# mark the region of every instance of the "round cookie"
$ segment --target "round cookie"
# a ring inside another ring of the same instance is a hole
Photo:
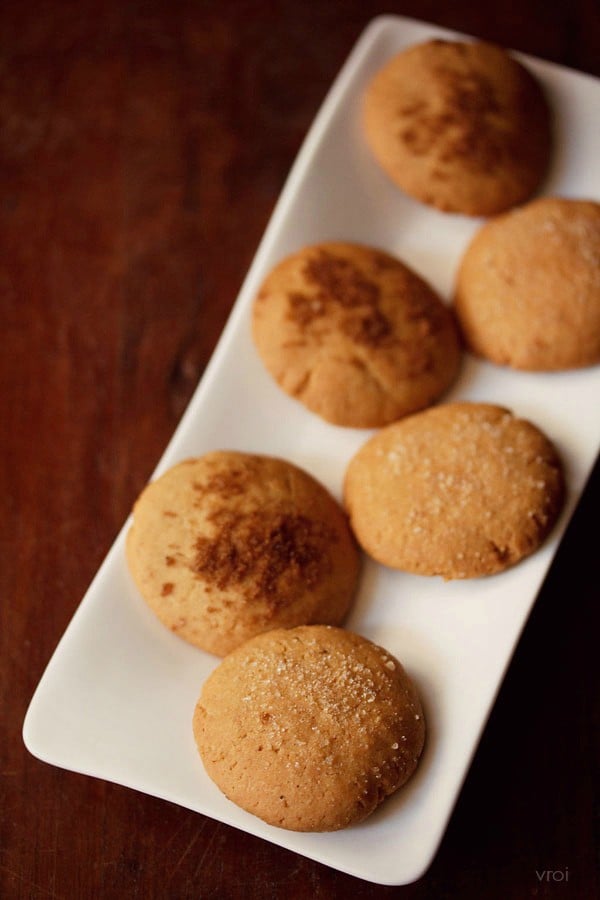
[[[303,249],[280,262],[266,278],[256,298],[253,313],[253,336],[259,353],[268,371],[285,391],[332,424],[353,427],[378,427],[434,402],[455,379],[461,361],[457,329],[450,310],[421,278],[393,256],[372,248],[349,243],[329,242]]]
[[[473,43],[432,40],[411,47],[394,57],[377,73],[368,86],[364,97],[363,116],[365,138],[378,162],[397,185],[412,197],[445,211],[476,215],[492,215],[525,201],[535,192],[545,175],[551,151],[551,130],[550,115],[543,93],[532,75],[500,47],[482,42]]]
[[[130,571],[144,599],[167,627],[196,646],[222,656],[249,638],[268,629],[316,622],[334,624],[341,623],[352,601],[359,570],[359,555],[342,509],[317,480],[285,460],[243,453],[219,451],[178,464],[146,487],[134,507],[133,525],[128,534],[126,548]]]
[[[417,692],[399,662],[383,649],[351,632],[322,625],[272,631],[254,638],[225,658],[205,683],[193,717],[194,736],[207,773],[229,799],[270,824],[297,831],[333,831],[360,821],[409,779],[417,765],[425,738],[425,724]]]
[[[582,367],[600,362],[600,204],[590,201],[542,198],[488,222],[476,234],[463,257],[456,283],[455,306],[466,341],[472,350],[494,362],[526,370],[549,371]]]
[[[446,579],[479,577],[502,571],[536,550],[554,525],[562,505],[564,490],[561,463],[551,443],[534,425],[513,415],[502,407],[475,403],[452,403],[435,407],[387,427],[366,443],[351,460],[345,477],[345,500],[354,533],[366,552],[385,565],[416,574],[440,575]]]

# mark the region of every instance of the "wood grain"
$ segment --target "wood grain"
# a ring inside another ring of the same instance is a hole
[[[591,0],[553,6],[534,0],[490,6],[459,0],[378,4],[362,0],[317,4],[270,0],[167,2],[163,0],[6,0],[1,9],[0,150],[0,311],[3,345],[0,355],[0,550],[0,896],[4,898],[289,898],[386,897],[401,892],[358,881],[175,806],[110,784],[51,768],[27,755],[19,734],[30,697],[80,598],[163,450],[213,350],[291,163],[329,85],[367,22],[382,10],[421,18],[600,75],[600,28],[597,5]],[[595,897],[592,769],[599,752],[592,739],[599,709],[594,682],[596,641],[590,623],[598,596],[597,506],[600,480],[597,476],[521,641],[442,846],[429,873],[401,893],[408,898]],[[535,872],[569,868],[569,884],[540,880]]]

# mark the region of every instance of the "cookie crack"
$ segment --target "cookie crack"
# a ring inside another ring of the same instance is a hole
[[[511,551],[510,547],[506,546],[503,547],[499,545],[493,540],[490,539],[489,542],[491,551],[497,558],[500,563],[504,563],[511,558]]]
[[[299,381],[291,389],[291,395],[299,399],[308,391],[314,372],[314,367],[308,370]]]
[[[349,358],[348,363],[361,371],[369,380],[375,384],[381,395],[393,400],[395,399],[390,389],[381,378],[376,373],[372,365],[366,360],[354,354]]]

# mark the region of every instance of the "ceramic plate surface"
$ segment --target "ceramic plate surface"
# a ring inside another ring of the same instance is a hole
[[[34,695],[24,724],[24,739],[31,753],[50,763],[127,786],[172,801],[338,869],[375,882],[400,885],[420,877],[435,854],[504,673],[560,539],[593,464],[600,441],[600,368],[548,375],[511,372],[468,357],[459,380],[447,399],[497,402],[534,421],[553,439],[565,462],[570,500],[558,526],[540,551],[507,572],[485,579],[451,582],[393,572],[372,563],[365,565],[360,593],[347,626],[384,646],[403,662],[420,687],[429,728],[427,747],[415,778],[361,825],[333,834],[299,834],[269,826],[228,802],[205,774],[192,738],[191,717],[203,681],[219,661],[183,642],[162,626],[142,601],[129,576],[124,557],[124,528],[110,551],[62,639]],[[280,258],[308,243],[336,239],[368,243],[399,255],[449,299],[459,257],[480,221],[434,211],[406,197],[390,183],[367,151],[360,127],[360,99],[367,81],[389,57],[410,44],[433,37],[459,37],[433,26],[399,18],[378,18],[366,29],[329,93],[300,152],[214,356],[156,473],[185,458],[221,447],[284,456],[314,474],[339,498],[346,463],[371,432],[329,426],[280,391],[264,370],[250,339],[251,302],[264,275]],[[600,106],[600,81],[547,63],[524,58],[548,93],[557,121],[556,151],[544,194],[600,199],[600,133],[594,111]]]

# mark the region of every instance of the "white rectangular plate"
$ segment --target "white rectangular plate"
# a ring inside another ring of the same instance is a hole
[[[426,870],[438,846],[508,662],[595,457],[600,441],[600,369],[547,375],[510,372],[469,357],[449,398],[497,402],[536,422],[556,443],[566,464],[570,500],[559,525],[541,551],[505,573],[485,579],[450,582],[392,572],[372,563],[365,565],[360,594],[347,626],[383,645],[402,660],[421,688],[429,730],[426,751],[414,780],[363,824],[334,834],[299,834],[271,827],[227,801],[204,773],[191,734],[191,716],[202,683],[218,661],[178,639],[159,624],[140,598],[129,577],[124,558],[124,530],[119,535],[61,641],[35,693],[24,724],[24,740],[31,753],[52,764],[100,777],[177,803],[346,872],[382,884],[402,884],[416,879]],[[250,314],[253,297],[268,269],[287,253],[320,240],[345,239],[381,247],[400,256],[449,298],[459,256],[479,222],[437,212],[404,197],[383,175],[365,147],[359,120],[360,98],[368,79],[388,57],[410,44],[435,36],[458,37],[441,29],[401,18],[376,19],[365,31],[329,93],[300,152],[212,361],[156,473],[182,459],[221,447],[284,456],[311,472],[339,497],[345,465],[369,433],[328,425],[283,394],[264,371],[250,340]],[[546,63],[525,59],[550,96],[557,120],[557,147],[545,193],[596,198],[600,195],[600,135],[594,114],[600,100],[600,81]]]

